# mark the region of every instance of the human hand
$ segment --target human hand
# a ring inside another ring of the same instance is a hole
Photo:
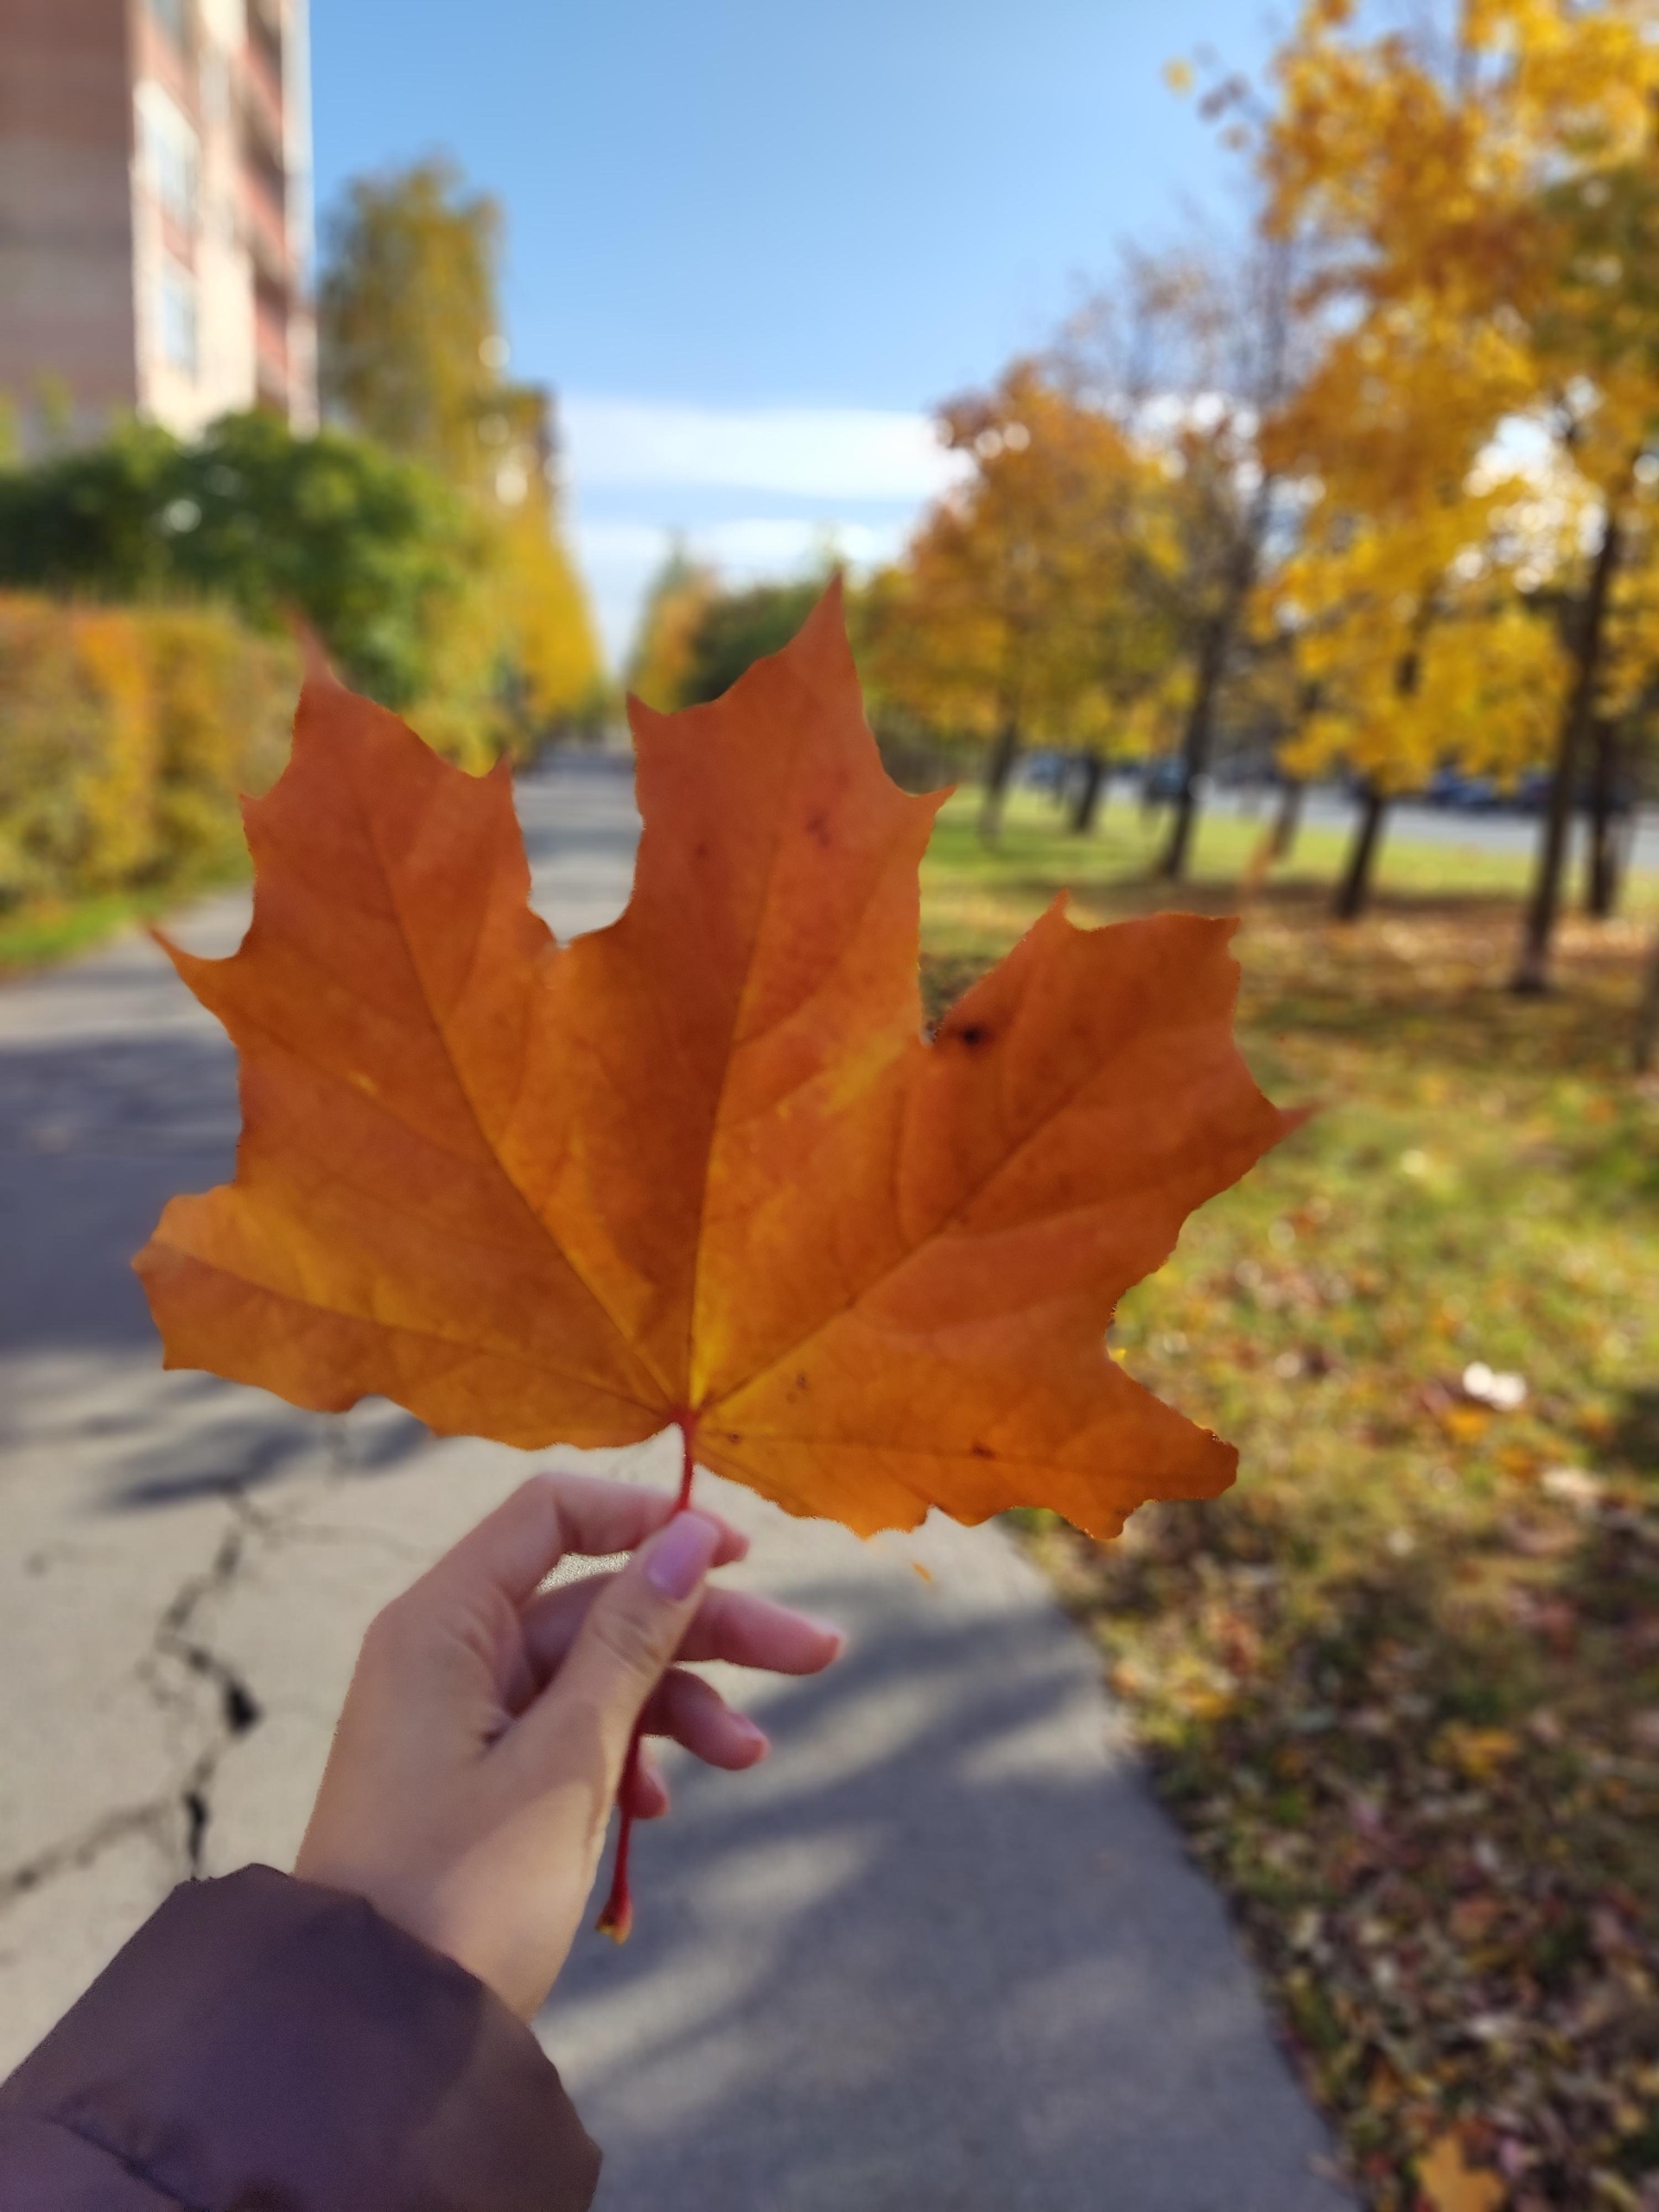
[[[630,1485],[551,1473],[528,1481],[373,1621],[365,1637],[295,1872],[300,1878],[365,1896],[383,1915],[472,1971],[526,2020],[538,2010],[563,1965],[587,1906],[636,1719],[715,1767],[744,1769],[766,1755],[768,1739],[704,1680],[671,1662],[718,1659],[796,1675],[819,1672],[841,1649],[839,1633],[753,1594],[705,1587],[709,1569],[742,1558],[747,1539],[711,1515],[675,1512],[672,1498]],[[601,1555],[633,1551],[622,1570],[537,1592],[566,1554]],[[668,1796],[654,1770],[642,1762],[632,1808],[639,1818],[664,1812]]]

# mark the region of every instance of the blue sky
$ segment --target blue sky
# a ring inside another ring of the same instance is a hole
[[[1207,45],[1231,65],[1259,64],[1273,21],[1250,0],[842,0],[833,8],[787,0],[312,0],[318,200],[325,207],[345,176],[444,149],[505,205],[509,227],[506,308],[514,373],[549,380],[561,393],[574,535],[608,643],[620,653],[645,581],[677,531],[736,578],[796,569],[831,537],[856,559],[892,550],[946,474],[925,420],[931,405],[1045,340],[1125,235],[1155,240],[1179,227],[1184,205],[1220,206],[1229,170],[1206,126],[1162,82],[1164,62]]]

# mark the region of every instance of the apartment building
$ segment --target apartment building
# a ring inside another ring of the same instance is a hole
[[[306,0],[0,0],[0,391],[10,400],[27,447],[56,436],[94,436],[113,418],[135,412],[188,437],[226,410],[267,405],[302,429],[315,422],[315,329],[307,290],[311,216]]]

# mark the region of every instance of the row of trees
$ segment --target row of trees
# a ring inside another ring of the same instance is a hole
[[[823,577],[735,591],[724,588],[715,570],[677,546],[655,580],[640,619],[634,652],[626,672],[628,689],[661,713],[709,702],[719,697],[755,659],[780,649],[798,631],[823,585]]]
[[[1449,764],[1507,782],[1545,770],[1549,791],[1516,988],[1543,988],[1575,800],[1596,798],[1592,901],[1605,912],[1618,889],[1611,797],[1652,735],[1659,700],[1659,65],[1649,0],[1424,0],[1391,22],[1340,0],[1310,0],[1261,86],[1223,79],[1204,103],[1240,149],[1251,195],[1245,241],[1126,258],[1119,280],[1047,352],[942,410],[941,433],[969,466],[897,564],[861,593],[856,614],[867,683],[883,720],[986,748],[985,830],[993,836],[1020,747],[1058,745],[1079,755],[1075,823],[1089,826],[1109,759],[1173,753],[1179,772],[1160,868],[1179,880],[1218,742],[1273,758],[1290,784],[1340,769],[1356,780],[1363,803],[1338,909],[1363,910],[1390,801]],[[646,629],[646,667],[678,622],[681,649],[710,624],[707,579],[671,576]]]
[[[215,601],[259,630],[302,617],[350,681],[415,719],[431,741],[473,765],[603,717],[609,700],[583,594],[562,537],[550,399],[543,389],[509,379],[498,301],[500,217],[443,162],[353,184],[330,226],[319,305],[327,428],[303,438],[266,412],[230,416],[188,444],[149,424],[123,425],[105,442],[0,471],[0,585],[137,606]]]

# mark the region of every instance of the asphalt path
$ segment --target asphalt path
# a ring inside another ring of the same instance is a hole
[[[1386,871],[1387,854],[1392,846],[1429,845],[1485,855],[1532,855],[1541,837],[1539,817],[1514,808],[1468,809],[1432,805],[1416,799],[1396,800],[1387,815],[1382,864]],[[1264,785],[1213,785],[1204,800],[1206,812],[1268,823],[1278,805],[1278,792]],[[1314,785],[1305,793],[1301,819],[1306,826],[1349,832],[1357,825],[1358,808],[1354,798],[1334,785]],[[1630,827],[1629,865],[1637,872],[1659,873],[1659,809],[1643,807]],[[1109,804],[1137,806],[1141,785],[1138,771],[1117,772],[1110,781]],[[1569,873],[1582,867],[1586,831],[1583,816],[1573,817],[1569,837]]]
[[[607,2155],[601,2212],[1326,2212],[1350,2201],[1327,2179],[1329,2144],[1276,2049],[1221,1907],[1150,1797],[1102,1690],[1096,1661],[1004,1531],[941,1523],[867,1545],[710,1482],[707,1493],[755,1535],[741,1579],[846,1624],[852,1647],[830,1677],[750,1695],[777,1741],[772,1760],[739,1778],[673,1765],[674,1814],[639,1837],[635,1937],[625,1949],[585,1936],[539,2028]],[[524,1475],[520,1454],[427,1434],[382,1402],[327,1420],[202,1376],[164,1374],[129,1262],[168,1196],[226,1176],[237,1129],[231,1052],[147,941],[133,936],[77,966],[0,994],[0,2074],[23,2053],[176,1879],[293,1855],[357,1642],[372,1612]],[[539,906],[561,935],[603,924],[626,899],[637,827],[625,773],[600,761],[529,779],[520,796]],[[179,932],[201,952],[233,947],[246,916],[234,896],[195,909]],[[671,1439],[632,1455],[591,1455],[642,1481],[672,1479]]]

